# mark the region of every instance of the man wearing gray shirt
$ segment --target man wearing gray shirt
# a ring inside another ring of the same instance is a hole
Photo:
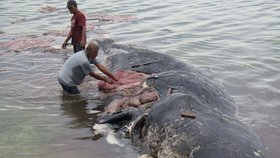
[[[83,50],[74,54],[69,58],[66,61],[59,72],[58,76],[58,80],[64,91],[68,92],[70,94],[78,94],[80,93],[77,87],[77,85],[81,84],[86,75],[89,75],[99,80],[102,80],[108,83],[112,83],[113,82],[111,79],[118,81],[114,76],[114,75],[110,73],[106,67],[99,63],[96,59],[98,52],[99,49],[97,45],[93,43],[91,43],[87,46],[86,50]],[[102,72],[111,78],[109,78],[100,75],[94,72],[90,64],[90,61]]]

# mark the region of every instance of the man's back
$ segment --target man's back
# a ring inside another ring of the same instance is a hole
[[[60,71],[58,76],[58,80],[65,85],[70,86],[77,86],[77,85],[81,84],[86,75],[87,75],[91,72],[93,72],[93,69],[92,69],[88,59],[86,56],[86,55],[84,50],[74,54],[69,58],[66,61],[63,65]]]

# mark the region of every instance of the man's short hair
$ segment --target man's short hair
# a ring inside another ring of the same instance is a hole
[[[96,44],[92,42],[93,43],[89,43],[86,48],[86,53],[88,56],[88,53],[93,53],[91,52],[98,53],[99,47],[96,45],[98,44]]]
[[[75,0],[68,0],[67,4],[67,8],[72,6],[72,5],[76,7],[77,9],[77,4]]]

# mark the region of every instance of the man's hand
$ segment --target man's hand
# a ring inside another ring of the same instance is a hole
[[[119,79],[114,76],[113,77],[112,79],[117,82],[118,82]]]
[[[81,47],[85,47],[86,43],[86,41],[85,40],[81,40],[80,45]]]
[[[113,84],[113,80],[112,80],[108,78],[106,78],[105,81],[106,82],[110,84]]]
[[[65,41],[62,45],[62,48],[65,49],[66,49],[67,43]]]

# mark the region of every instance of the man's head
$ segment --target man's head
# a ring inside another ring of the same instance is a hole
[[[68,0],[67,5],[67,9],[68,7],[69,12],[73,14],[77,8],[77,4],[75,0]]]
[[[77,4],[75,0],[68,0],[67,4],[67,8],[73,6],[77,8]]]
[[[86,50],[86,54],[88,58],[95,59],[97,57],[99,48],[98,47],[95,43],[89,43],[87,46],[85,52]]]

